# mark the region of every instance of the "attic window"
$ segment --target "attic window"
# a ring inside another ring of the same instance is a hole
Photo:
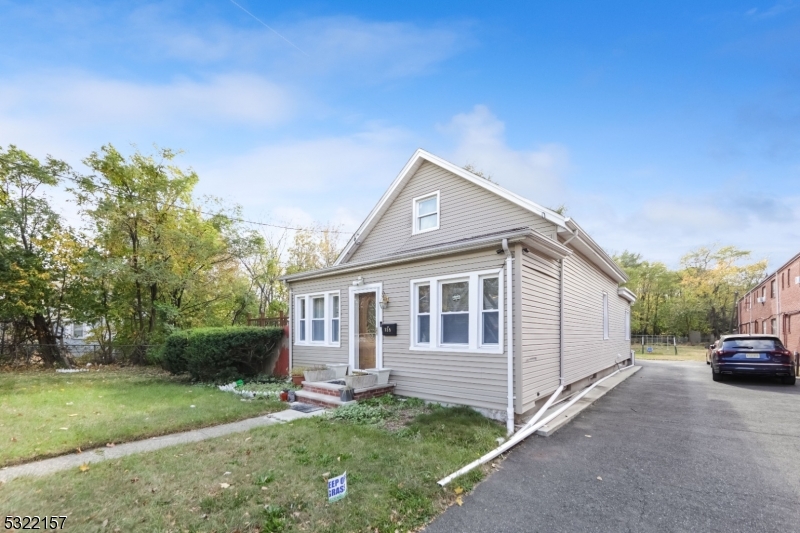
[[[413,199],[414,225],[413,235],[439,229],[439,214],[440,210],[439,203],[439,190],[434,193]]]

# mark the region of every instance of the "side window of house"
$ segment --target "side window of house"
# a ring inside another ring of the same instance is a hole
[[[331,298],[331,340],[335,343],[339,342],[340,336],[340,302],[339,304],[340,297],[337,295],[333,295]]]
[[[631,338],[630,312],[630,310],[626,308],[625,313],[625,340],[630,340]]]
[[[440,211],[439,202],[440,197],[438,192],[418,198],[413,200],[414,228],[413,233],[416,234],[439,229],[440,221],[439,215]]]
[[[325,312],[324,297],[316,297],[312,299],[312,335],[311,340],[315,342],[324,342],[325,338]]]
[[[486,345],[497,345],[499,342],[499,277],[487,277],[482,279],[481,318],[482,331],[481,344]]]
[[[420,344],[426,344],[430,343],[430,284],[424,285],[416,285],[416,292],[417,320],[416,322],[417,332],[416,342]]]
[[[609,319],[608,296],[606,292],[602,293],[603,332],[603,340],[609,340]]]

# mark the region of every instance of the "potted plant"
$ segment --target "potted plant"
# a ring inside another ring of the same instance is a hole
[[[291,371],[291,378],[294,385],[301,386],[304,379],[304,373],[306,369],[305,367],[294,367]]]
[[[345,363],[337,363],[333,364],[329,364],[325,366],[330,369],[334,370],[335,374],[334,378],[339,379],[345,377],[349,368],[349,364]]]
[[[377,382],[377,375],[359,371],[353,371],[351,375],[344,378],[346,385],[355,389],[359,389],[374,386]]]
[[[380,369],[375,368],[371,369],[364,369],[365,373],[377,375],[377,385],[384,385],[388,384],[389,379],[391,371],[391,368],[384,368]]]
[[[336,374],[334,370],[330,369],[323,365],[317,365],[306,368],[304,373],[305,381],[312,382],[328,381],[334,379]]]

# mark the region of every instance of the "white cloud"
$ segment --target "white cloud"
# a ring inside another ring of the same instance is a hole
[[[458,114],[447,124],[438,128],[441,132],[456,139],[456,146],[447,157],[453,162],[463,165],[468,163],[488,174],[503,187],[518,193],[536,202],[546,205],[560,203],[559,198],[563,197],[564,178],[570,167],[568,150],[564,146],[556,143],[549,143],[531,149],[517,150],[508,146],[504,136],[505,124],[494,115],[486,106],[476,105],[471,112]]]

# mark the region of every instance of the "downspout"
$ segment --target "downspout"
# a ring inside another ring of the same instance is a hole
[[[560,272],[559,270],[559,289],[560,293],[559,298],[559,311],[560,315],[559,320],[559,381],[561,389],[565,386],[564,359],[564,292],[564,260],[562,257],[559,261]],[[567,246],[571,240],[578,236],[578,230],[575,230],[569,238],[564,241],[563,245]]]
[[[602,382],[614,376],[620,372],[633,368],[633,364],[617,370],[597,381],[590,386],[574,396],[567,403],[545,418],[525,429],[519,431],[504,443],[495,449],[457,471],[436,482],[443,487],[454,479],[491,460],[512,448],[543,426],[556,418],[582,398]]]
[[[506,326],[507,330],[506,334],[507,346],[507,417],[506,421],[507,433],[510,437],[514,432],[514,400],[513,377],[513,363],[514,359],[513,348],[513,288],[512,267],[513,259],[508,244],[508,238],[502,239],[502,247],[506,255]]]

